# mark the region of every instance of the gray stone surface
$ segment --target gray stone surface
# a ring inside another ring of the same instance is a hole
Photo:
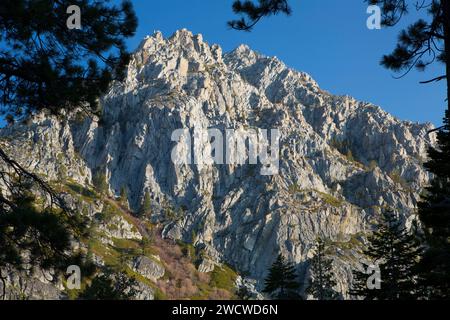
[[[205,248],[205,270],[211,267],[210,261],[226,262],[255,281],[255,288],[260,289],[269,266],[280,252],[296,264],[302,275],[306,274],[308,256],[316,238],[320,236],[336,242],[334,268],[339,277],[338,288],[346,297],[351,279],[351,268],[358,264],[358,250],[340,244],[355,244],[352,239],[371,230],[371,224],[379,215],[381,208],[393,207],[402,220],[414,215],[419,194],[430,178],[422,166],[428,145],[435,143],[433,135],[426,135],[433,125],[400,121],[377,106],[348,97],[333,95],[325,91],[307,74],[290,69],[277,58],[264,56],[243,45],[223,56],[220,46],[207,44],[200,36],[181,29],[167,40],[158,32],[144,40],[133,54],[125,81],[115,83],[101,101],[104,118],[79,120],[74,114],[68,122],[38,114],[28,125],[19,124],[1,130],[1,135],[8,137],[9,150],[22,164],[55,180],[63,174],[82,184],[90,183],[96,170],[105,170],[111,194],[119,195],[122,185],[128,188],[128,201],[132,209],[138,209],[146,191],[161,209],[155,219],[165,224],[164,237],[194,242],[196,246]],[[260,176],[260,165],[173,165],[170,156],[175,143],[170,141],[173,130],[183,128],[192,129],[197,126],[240,129],[253,128],[281,130],[279,175]],[[164,220],[164,212],[169,208],[186,208],[175,221]]]
[[[153,281],[157,280],[164,276],[165,272],[164,268],[161,264],[150,258],[145,256],[138,256],[133,259],[131,266],[133,270],[145,277]]]

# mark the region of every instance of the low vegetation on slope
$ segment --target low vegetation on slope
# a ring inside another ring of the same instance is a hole
[[[161,226],[140,219],[135,216],[118,200],[102,196],[93,189],[86,188],[72,181],[70,181],[63,185],[59,185],[60,191],[68,192],[79,201],[78,206],[82,207],[87,215],[86,208],[94,203],[102,204],[102,210],[94,215],[90,222],[90,236],[82,241],[92,260],[116,271],[125,273],[153,291],[155,299],[230,299],[235,297],[235,283],[237,276],[236,272],[229,266],[217,266],[211,273],[202,273],[197,270],[196,264],[201,253],[196,250],[193,245],[164,239],[161,236]],[[132,261],[138,257],[146,257],[164,268],[164,275],[157,279],[150,279],[132,267]],[[125,220],[130,226],[128,235],[124,238],[115,237],[120,226],[117,225],[120,220]],[[77,290],[68,290],[68,297],[77,298],[78,294]],[[82,290],[92,280],[91,276],[83,281]]]

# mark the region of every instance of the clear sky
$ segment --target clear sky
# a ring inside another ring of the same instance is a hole
[[[400,25],[393,28],[378,30],[369,30],[366,26],[366,21],[369,16],[366,12],[367,4],[362,0],[290,0],[294,12],[291,17],[281,16],[272,17],[260,22],[251,33],[228,29],[226,22],[235,17],[231,9],[232,0],[133,0],[139,23],[136,36],[128,41],[130,50],[135,49],[144,36],[159,30],[167,37],[178,29],[186,28],[195,33],[201,33],[206,42],[219,44],[225,52],[232,50],[242,43],[249,45],[252,49],[269,56],[276,56],[292,68],[309,73],[319,84],[324,89],[334,94],[342,95],[347,94],[361,100],[371,102],[380,106],[400,119],[421,122],[429,121],[437,125],[441,124],[445,106],[445,83],[423,85],[418,82],[444,74],[444,65],[437,65],[426,73],[414,71],[400,79],[394,79],[395,74],[379,65],[382,55],[391,52],[395,45],[398,33],[405,25],[416,17],[415,9],[411,7],[411,15]]]

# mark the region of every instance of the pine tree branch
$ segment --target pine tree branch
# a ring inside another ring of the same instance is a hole
[[[432,82],[436,82],[446,79],[447,77],[446,75],[442,75],[444,76],[440,76],[426,81],[421,81],[420,84],[427,84]]]

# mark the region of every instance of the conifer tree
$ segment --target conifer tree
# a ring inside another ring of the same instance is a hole
[[[380,281],[381,283],[381,274],[377,273],[378,265],[372,264],[374,268],[370,270],[370,263],[362,263],[362,270],[353,270],[352,273],[353,279],[351,288],[349,294],[355,298],[361,298],[365,300],[376,300],[378,297],[378,293],[377,291],[381,289]]]
[[[135,288],[138,283],[135,278],[129,277],[123,272],[118,272],[116,273],[109,269],[105,269],[102,274],[96,276],[88,287],[79,295],[79,299],[84,300],[130,300],[137,292]]]
[[[137,25],[137,19],[130,1],[118,2],[86,0],[1,0],[0,7],[1,50],[0,55],[0,111],[10,119],[19,120],[37,111],[45,110],[54,114],[78,108],[91,112],[97,112],[98,97],[106,91],[112,79],[123,79],[129,57],[124,40],[134,35]],[[74,13],[78,18],[80,25],[75,28],[70,27],[71,15],[66,12],[75,6],[80,10]]]
[[[105,1],[81,0],[1,0],[0,5],[0,114],[9,122],[25,120],[31,115],[43,111],[62,116],[78,108],[90,113],[99,113],[98,97],[108,89],[111,80],[123,78],[129,55],[126,50],[125,39],[134,35],[137,23],[131,2],[125,1],[120,5]],[[72,258],[67,255],[72,237],[79,238],[85,231],[84,222],[45,181],[16,162],[0,146],[0,165],[3,169],[0,178],[2,189],[0,200],[0,277],[3,287],[0,298],[5,296],[5,276],[2,269],[11,267],[20,270],[27,268],[39,267],[44,270],[59,270],[71,264],[82,265],[82,261],[71,263]],[[81,11],[81,28],[70,29],[66,23],[70,16],[67,12],[70,6],[77,6]],[[29,195],[29,190],[38,190],[37,195],[50,201],[43,211],[36,209],[34,195]],[[87,274],[85,267],[82,271]]]
[[[326,249],[324,241],[320,238],[318,238],[316,245],[314,258],[312,258],[310,271],[311,273],[311,277],[308,288],[306,290],[307,293],[312,295],[315,299],[322,300],[333,300],[337,298],[339,294],[332,288],[337,285],[333,275],[332,264],[332,260],[326,257]]]
[[[262,18],[268,16],[283,13],[287,15],[291,15],[291,9],[289,5],[287,0],[259,0],[256,4],[251,1],[245,1],[237,0],[233,2],[232,8],[235,13],[246,16],[236,20],[229,21],[228,24],[231,28],[238,30],[250,31]]]
[[[97,191],[102,194],[106,194],[108,191],[108,185],[105,172],[99,171],[94,175],[93,180],[93,184]]]
[[[431,184],[426,190],[425,195],[419,205],[419,217],[425,232],[425,237],[428,247],[421,261],[419,270],[421,279],[420,286],[423,291],[423,297],[434,299],[448,299],[450,295],[450,141],[450,67],[448,60],[450,53],[450,0],[433,0],[428,3],[423,3],[418,6],[419,10],[426,10],[429,19],[419,19],[400,34],[399,41],[393,53],[383,57],[382,64],[389,69],[396,71],[408,72],[414,67],[421,71],[436,61],[443,63],[445,67],[445,73],[423,83],[447,80],[447,107],[444,118],[444,125],[437,129],[437,138],[438,144],[436,148],[431,147],[428,151],[429,161],[424,165],[433,175]],[[384,24],[388,26],[396,24],[407,11],[406,1],[384,0],[369,0],[369,3],[382,5],[382,11],[384,15]]]
[[[120,196],[119,200],[121,204],[127,208],[128,208],[128,199],[127,190],[125,186],[122,186],[120,190]]]
[[[295,271],[294,265],[286,261],[284,257],[280,253],[276,260],[273,264],[269,270],[269,274],[265,280],[265,287],[263,291],[264,293],[268,293],[272,298],[282,300],[296,299],[301,298],[297,292],[299,285]]]
[[[151,199],[150,195],[148,191],[146,191],[144,197],[141,207],[138,212],[138,215],[142,218],[149,216],[149,215],[151,212]]]
[[[410,233],[404,228],[399,220],[389,210],[384,212],[382,219],[376,231],[368,238],[369,244],[363,251],[366,257],[379,267],[380,273],[381,286],[379,289],[369,288],[367,284],[370,275],[360,271],[354,271],[354,280],[351,295],[358,297],[363,297],[367,300],[387,300],[412,299],[417,297],[417,273],[416,269],[421,253],[421,249],[414,233]]]
[[[125,186],[122,186],[120,190],[120,200],[122,201],[126,201],[127,197],[127,190]]]
[[[433,299],[448,299],[450,296],[450,113],[447,109],[443,128],[437,133],[438,143],[437,148],[430,148],[428,152],[430,159],[424,166],[434,175],[430,186],[427,188],[422,200],[419,204],[419,216],[424,229],[428,247],[420,264],[421,282],[424,296]]]
[[[63,274],[69,265],[76,264],[82,268],[83,272],[87,277],[93,271],[90,263],[80,251],[71,252],[71,236],[75,235],[79,237],[87,235],[86,228],[79,215],[64,215],[62,209],[48,207],[42,208],[36,197],[29,191],[15,196],[10,199],[11,210],[0,214],[0,300],[6,298],[7,280],[8,269],[31,273],[37,268],[52,272],[57,276]]]

